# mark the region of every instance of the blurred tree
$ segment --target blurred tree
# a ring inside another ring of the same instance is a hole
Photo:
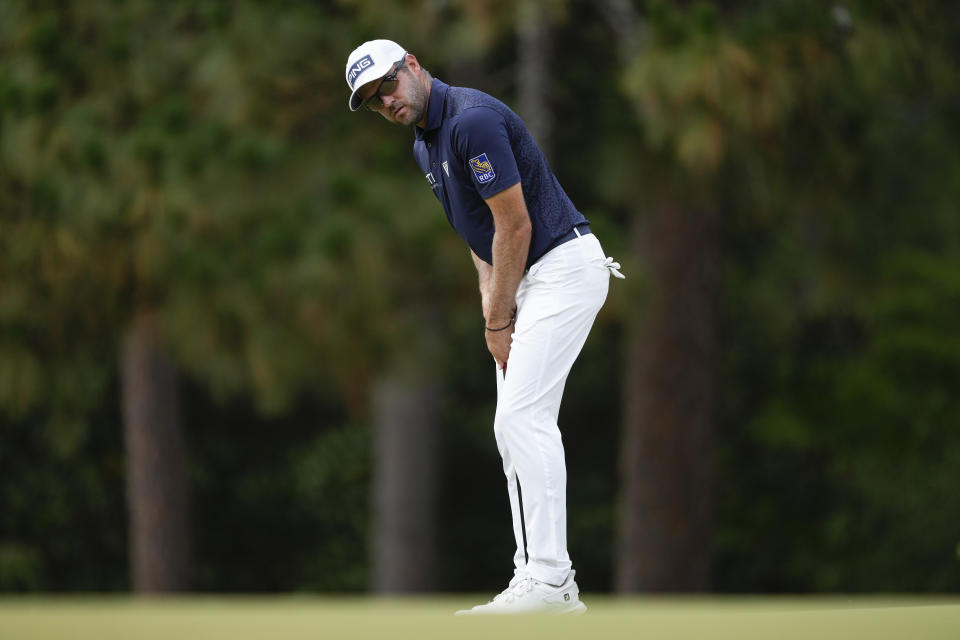
[[[121,369],[123,394],[130,542],[129,551],[133,589],[140,593],[182,591],[189,586],[189,549],[188,494],[177,375],[172,362],[160,346],[155,319],[151,314],[142,312],[135,317],[122,345]]]
[[[552,14],[563,9],[562,3],[539,0],[522,0],[516,4],[517,56],[517,111],[524,121],[539,146],[549,160],[551,153],[552,112],[548,102],[552,42],[551,23],[556,20]]]
[[[109,4],[69,4],[53,9],[21,3],[3,5],[12,18],[4,32],[4,148],[2,176],[8,251],[4,251],[6,348],[24,365],[25,377],[5,376],[4,407],[16,415],[52,412],[68,394],[49,397],[39,391],[65,375],[46,352],[84,373],[91,348],[100,374],[74,393],[79,403],[56,411],[47,422],[49,430],[66,414],[81,439],[89,437],[83,422],[107,391],[123,335],[129,335],[124,403],[131,451],[162,452],[165,433],[176,443],[175,377],[168,365],[153,370],[146,363],[170,360],[224,402],[248,392],[261,412],[272,416],[286,410],[302,391],[324,384],[337,384],[357,422],[368,416],[367,389],[385,354],[408,343],[397,339],[420,313],[408,313],[394,300],[419,299],[447,286],[444,246],[430,240],[443,218],[416,214],[427,196],[412,172],[396,176],[398,151],[381,143],[381,129],[346,138],[337,135],[337,121],[354,115],[319,87],[340,86],[342,56],[353,36],[308,2],[279,7],[248,3],[238,5],[134,2],[117,9]],[[130,455],[131,538],[139,541],[141,499],[165,499],[135,479],[152,470],[182,489],[175,447],[156,461],[164,468],[140,467],[141,458]],[[399,199],[412,204],[402,219],[389,213]],[[263,48],[270,38],[285,40],[282,48]],[[161,577],[134,584],[172,584]],[[182,566],[186,560],[168,557],[169,567]],[[173,524],[180,516],[167,509],[165,519]],[[184,499],[172,498],[171,507],[185,507]],[[151,370],[166,372],[156,378],[142,375]],[[30,303],[47,289],[42,305]],[[440,274],[428,282],[421,274]]]
[[[374,390],[375,449],[374,454],[372,587],[378,593],[394,593],[435,591],[437,587],[437,507],[439,476],[439,381],[436,368],[438,361],[434,348],[431,353],[422,351],[415,356],[417,362],[406,369],[396,366],[380,377]]]
[[[877,587],[877,571],[855,570],[852,547],[838,555],[836,546],[868,522],[885,521],[905,507],[902,498],[879,499],[888,482],[864,469],[880,470],[883,458],[865,444],[826,436],[856,433],[856,425],[873,422],[863,404],[844,397],[842,411],[830,398],[845,385],[836,367],[848,357],[862,364],[880,337],[868,320],[877,310],[868,293],[882,286],[877,261],[919,241],[926,252],[956,251],[944,238],[955,237],[956,220],[940,203],[957,185],[956,154],[938,143],[952,127],[945,110],[957,85],[947,38],[933,23],[945,7],[930,2],[909,11],[871,6],[799,5],[783,1],[758,8],[725,3],[722,15],[701,4],[682,11],[662,2],[650,6],[646,49],[626,75],[626,88],[636,104],[648,151],[664,170],[651,170],[654,195],[666,188],[688,212],[704,201],[722,214],[709,251],[692,234],[677,246],[677,264],[691,265],[716,251],[722,238],[734,253],[723,260],[727,273],[745,270],[738,281],[725,280],[725,314],[709,320],[736,338],[723,359],[750,354],[757,390],[724,383],[728,393],[743,394],[735,412],[727,399],[722,408],[728,427],[721,456],[723,487],[739,487],[722,493],[720,547],[727,549],[728,535],[740,536],[739,557],[747,566],[765,541],[790,539],[791,549],[768,569],[780,578],[763,587],[797,590]],[[651,323],[658,309],[658,258],[670,244],[670,233],[657,233],[655,244],[641,244],[652,263]],[[649,495],[641,504],[684,505],[674,491],[697,483],[686,478]],[[693,310],[702,324],[707,315],[695,300],[706,301],[712,287],[698,287],[699,293],[668,317],[675,323]],[[665,565],[663,558],[681,551],[669,543],[633,566],[642,575]],[[717,574],[720,585],[736,585],[737,565],[722,551]],[[675,559],[707,559],[711,536],[700,535],[702,549]],[[927,129],[905,135],[901,122],[908,112]],[[747,513],[758,519],[762,540],[737,521]],[[873,567],[897,565],[896,555],[875,553]],[[860,475],[851,472],[845,451],[859,451]],[[772,314],[766,322],[745,314],[752,304]],[[639,456],[656,451],[663,438],[638,445]],[[680,359],[667,359],[651,370],[668,373]],[[951,306],[949,287],[928,294]],[[708,460],[702,458],[684,471],[698,477]],[[751,419],[743,400],[759,401],[759,415]],[[741,370],[731,375],[725,366],[724,380],[752,380]],[[743,462],[768,456],[780,462],[759,463],[755,470]],[[871,403],[890,393],[873,386]],[[670,452],[684,451],[689,442],[667,445]],[[859,511],[846,500],[879,507]],[[903,158],[908,148],[910,169],[891,158]],[[699,393],[680,407],[697,408]],[[901,450],[893,437],[881,449]],[[919,33],[937,34],[919,46]],[[697,389],[686,380],[672,389]],[[818,364],[823,351],[840,350]],[[752,432],[742,440],[740,421]],[[758,432],[775,440],[756,443]],[[849,573],[841,576],[837,564],[847,564]],[[742,294],[737,288],[747,281],[754,283]],[[931,472],[936,487],[945,476]],[[901,585],[908,567],[899,566]],[[649,484],[668,476],[655,473]],[[672,523],[691,522],[687,514]],[[941,551],[951,545],[939,537]],[[898,583],[891,570],[889,588]],[[953,451],[949,437],[942,450]],[[876,361],[868,369],[886,369]]]
[[[620,591],[682,591],[706,589],[710,557],[716,353],[715,297],[719,280],[718,225],[716,204],[702,195],[709,190],[703,170],[704,155],[711,152],[710,132],[699,127],[692,133],[678,127],[669,134],[685,136],[697,147],[678,159],[653,156],[656,161],[644,163],[647,207],[634,207],[630,244],[650,282],[647,295],[635,297],[624,367],[624,423],[620,459],[622,495],[615,587]],[[611,0],[603,6],[612,31],[619,37],[619,52],[623,65],[651,65],[664,45],[662,16],[652,15],[649,41],[644,34],[646,27],[629,3]],[[711,77],[697,68],[713,63],[714,51],[704,52],[703,57],[671,61],[670,74],[692,78],[682,90],[696,96],[701,77]],[[663,116],[686,120],[702,120],[701,107],[694,101],[664,105]],[[632,97],[653,102],[665,95],[670,102],[669,89],[650,83],[637,88]],[[637,114],[651,143],[650,130],[661,124],[642,110]]]
[[[727,262],[727,302],[722,325],[731,347],[724,357],[724,378],[744,381],[724,399],[725,441],[720,460],[726,491],[720,505],[720,519],[733,523],[717,537],[718,587],[729,589],[856,591],[949,590],[955,568],[953,528],[960,512],[942,500],[942,486],[959,481],[952,459],[956,452],[957,411],[940,395],[955,375],[940,313],[955,313],[956,297],[949,265],[956,263],[959,218],[954,204],[960,187],[960,159],[955,148],[957,119],[950,115],[957,100],[956,8],[948,3],[920,2],[909,7],[858,2],[806,11],[784,4],[760,15],[742,17],[739,30],[763,66],[782,61],[784,119],[726,174],[727,186],[719,196],[739,206],[728,219],[727,243],[737,257]],[[781,540],[780,548],[757,554],[762,540]],[[938,357],[924,345],[937,344]]]
[[[932,4],[910,12],[871,8],[852,13],[844,6],[772,3],[763,9],[724,2],[722,14],[705,3],[682,9],[668,2],[651,3],[642,25],[627,3],[612,1],[604,5],[628,55],[640,39],[644,47],[626,73],[625,88],[635,103],[650,164],[643,165],[652,213],[636,227],[637,252],[646,259],[651,279],[649,298],[638,309],[647,319],[627,363],[627,428],[623,462],[625,508],[621,541],[620,589],[684,589],[705,587],[710,549],[711,440],[718,317],[711,300],[719,286],[719,243],[727,234],[717,225],[730,215],[753,215],[811,229],[824,226],[810,211],[832,215],[836,230],[862,206],[835,191],[800,186],[808,176],[843,183],[854,158],[870,171],[885,172],[878,148],[901,144],[895,128],[876,116],[875,100],[907,86],[896,86],[899,70],[916,61],[920,51],[899,45],[900,37],[914,43],[914,31],[936,14]],[[807,269],[832,270],[834,279],[844,272],[826,246],[803,243]],[[922,57],[929,79],[948,87],[936,44],[930,43]],[[866,146],[850,127],[865,121],[874,123],[873,138]],[[926,178],[917,175],[905,179],[919,186]],[[792,303],[765,289],[787,309]],[[859,55],[869,48],[882,62]],[[877,83],[878,65],[890,76]],[[795,406],[790,419],[804,411]]]
[[[417,255],[416,246],[399,246],[416,240],[407,232],[393,235],[394,251],[405,259],[390,266],[406,280],[395,299],[409,321],[408,329],[392,335],[396,342],[384,348],[383,358],[369,383],[370,415],[372,422],[372,477],[370,535],[371,542],[369,587],[377,593],[401,593],[437,590],[438,510],[440,455],[439,396],[443,388],[442,363],[438,334],[442,335],[435,303],[424,293],[431,274],[424,270],[424,254]],[[396,37],[411,53],[418,54],[415,44],[437,17],[437,8],[409,2],[389,18],[392,30],[411,35],[412,42],[388,33],[372,32],[351,42],[336,58],[343,65],[348,52],[369,38]],[[359,112],[350,127],[351,132],[363,128],[374,134],[388,127],[378,116]],[[362,4],[356,7],[359,21],[366,24],[383,18],[377,5]],[[392,139],[390,154],[406,167],[416,166],[408,159],[409,148]],[[419,176],[408,172],[401,177],[409,181],[404,190],[422,186]],[[363,152],[375,154],[377,142],[361,139],[356,144],[370,144]],[[403,210],[400,220],[385,212],[389,222],[404,227]],[[436,212],[432,202],[421,210],[426,216]],[[397,319],[387,308],[381,322]],[[425,57],[420,61],[430,68],[431,60]]]

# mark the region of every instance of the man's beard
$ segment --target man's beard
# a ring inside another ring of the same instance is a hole
[[[402,125],[409,124],[416,124],[423,120],[426,113],[428,100],[428,94],[425,88],[417,81],[413,86],[404,107],[408,115],[413,114],[408,123],[400,122],[396,123]]]
[[[425,109],[423,107],[417,108],[411,105],[406,105],[404,109],[408,112],[404,115],[404,119],[408,118],[408,114],[412,114],[412,117],[408,123],[407,122],[395,121],[398,125],[406,126],[411,124],[414,125],[420,122],[423,118]]]

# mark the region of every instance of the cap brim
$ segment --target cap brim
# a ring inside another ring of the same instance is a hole
[[[363,78],[362,84],[358,84],[351,94],[348,104],[351,111],[355,111],[359,110],[364,100],[359,93],[360,89],[368,84],[377,82],[389,73],[393,63],[381,69],[374,69],[379,74]]]
[[[361,97],[356,90],[351,95],[348,102],[350,110],[355,112],[359,109],[362,103]]]

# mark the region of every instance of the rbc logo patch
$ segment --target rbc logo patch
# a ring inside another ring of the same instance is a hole
[[[469,164],[476,176],[479,183],[484,184],[493,180],[496,175],[491,163],[484,152],[478,156],[469,160]]]

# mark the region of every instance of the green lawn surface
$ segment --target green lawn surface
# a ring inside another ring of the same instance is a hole
[[[306,596],[132,598],[134,597],[0,597],[0,640],[68,639],[85,640],[142,639],[174,640],[323,639],[481,639],[536,638],[594,640],[620,639],[814,639],[875,640],[960,639],[960,597],[931,597],[693,598],[642,597],[638,598],[585,597],[589,610],[583,617],[540,617],[454,618],[453,611],[478,603],[483,598],[453,597],[394,599]]]

